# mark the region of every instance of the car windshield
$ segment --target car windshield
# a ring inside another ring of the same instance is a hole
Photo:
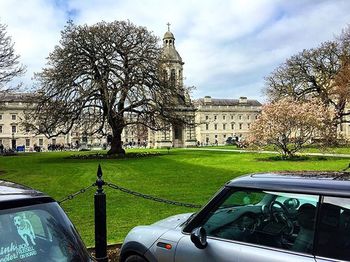
[[[33,261],[39,262],[43,261],[62,262],[85,261],[91,261],[80,239],[73,226],[57,203],[52,203],[40,204],[4,210],[0,210],[0,262]]]

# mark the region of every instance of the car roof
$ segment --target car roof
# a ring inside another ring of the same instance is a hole
[[[306,171],[302,171],[300,172],[289,172],[267,173],[251,174],[239,177],[228,182],[225,186],[234,187],[239,187],[257,189],[276,191],[282,191],[299,193],[310,194],[317,194],[335,196],[341,196],[350,197],[350,172],[328,172]]]
[[[41,198],[44,199],[52,199],[40,191],[38,191],[33,189],[29,187],[16,183],[4,180],[0,180],[0,204],[4,202],[14,201],[25,200],[35,200],[34,202]],[[52,201],[54,201],[53,198]]]

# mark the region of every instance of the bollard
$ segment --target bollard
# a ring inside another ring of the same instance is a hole
[[[96,182],[97,190],[94,196],[95,222],[95,245],[96,259],[97,261],[106,262],[108,261],[107,252],[107,237],[106,214],[106,196],[103,190],[104,181],[102,179],[102,170],[100,164],[99,164],[97,172],[97,178]]]

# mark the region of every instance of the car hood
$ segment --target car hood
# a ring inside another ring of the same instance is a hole
[[[184,223],[193,213],[186,213],[184,214],[180,214],[172,216],[156,222],[157,223],[151,224],[155,226],[162,227],[172,229],[177,227]]]

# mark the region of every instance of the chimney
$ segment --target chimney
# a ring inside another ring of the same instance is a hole
[[[239,100],[239,104],[246,104],[247,102],[247,97],[240,97]]]
[[[204,103],[206,104],[210,104],[212,102],[211,97],[212,96],[205,96],[204,99]]]

